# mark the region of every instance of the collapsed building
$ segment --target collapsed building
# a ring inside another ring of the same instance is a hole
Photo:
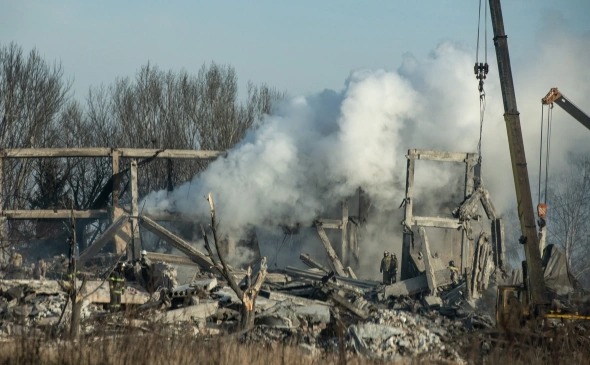
[[[160,283],[148,288],[137,274],[126,281],[121,301],[123,307],[136,309],[133,315],[146,319],[170,325],[180,322],[193,322],[202,334],[214,334],[229,330],[237,324],[244,298],[237,295],[240,288],[250,288],[254,278],[264,271],[263,280],[255,295],[255,325],[281,331],[312,332],[317,343],[324,339],[322,329],[334,325],[335,316],[347,323],[349,347],[358,353],[385,358],[430,353],[436,358],[460,360],[460,355],[445,344],[450,333],[461,334],[471,329],[492,326],[492,320],[471,310],[468,316],[464,305],[481,296],[494,276],[503,270],[503,228],[481,179],[476,154],[417,150],[408,150],[404,219],[402,223],[401,266],[400,280],[389,285],[359,277],[356,272],[366,243],[362,241],[362,229],[368,218],[369,197],[359,188],[355,197],[340,203],[341,216],[337,219],[317,217],[312,226],[326,255],[321,259],[300,251],[299,258],[306,269],[293,266],[268,268],[258,265],[247,268],[232,268],[216,260],[228,255],[235,246],[221,240],[214,250],[208,245],[205,253],[162,221],[189,221],[195,218],[171,215],[149,216],[139,210],[137,182],[138,158],[213,158],[221,153],[197,151],[111,149],[73,150],[5,150],[4,158],[68,156],[107,157],[112,158],[113,178],[106,194],[112,196],[111,207],[85,211],[65,210],[28,211],[2,210],[2,219],[109,219],[110,224],[78,253],[73,249],[68,257],[61,255],[50,259],[50,270],[45,278],[12,280],[9,274],[0,284],[0,295],[2,303],[3,333],[9,335],[24,331],[23,322],[43,328],[69,326],[66,311],[72,312],[75,304],[81,305],[82,333],[92,333],[97,315],[105,317],[111,299],[107,277],[119,260],[134,262],[141,256],[143,232],[149,232],[174,249],[175,253],[148,252],[147,256],[155,265],[151,273]],[[414,165],[418,159],[465,164],[464,194],[450,217],[414,215]],[[130,158],[130,206],[121,206],[119,158]],[[85,280],[74,280],[73,287],[66,285],[69,263],[73,259]],[[451,282],[448,261],[458,262],[461,274],[458,282]],[[263,256],[255,236],[244,243]],[[428,329],[428,316],[439,317],[437,330]],[[483,225],[482,210],[490,222],[485,229],[473,230],[474,224]],[[285,225],[284,233],[297,234],[300,225]],[[210,234],[201,225],[201,234],[205,242]],[[430,234],[432,229],[447,230],[443,235]],[[387,351],[374,344],[390,343]],[[238,289],[229,284],[233,280],[240,284]],[[19,272],[28,274],[26,264]],[[348,208],[352,202],[354,213]]]

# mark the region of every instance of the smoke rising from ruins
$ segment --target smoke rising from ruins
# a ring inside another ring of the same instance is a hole
[[[207,192],[213,193],[222,230],[236,233],[248,226],[278,228],[278,224],[299,222],[305,226],[347,197],[352,196],[360,185],[372,199],[372,226],[367,227],[371,239],[362,238],[368,250],[381,251],[384,245],[401,246],[401,212],[398,207],[403,198],[406,167],[405,154],[409,148],[418,148],[476,153],[479,134],[479,98],[476,79],[472,73],[474,58],[472,52],[450,42],[441,43],[425,60],[407,54],[397,71],[373,70],[358,70],[351,73],[341,91],[325,90],[314,95],[293,97],[286,100],[273,115],[268,117],[225,157],[212,162],[208,169],[172,192],[160,191],[148,195],[142,203],[146,212],[165,211],[208,216]],[[590,37],[574,36],[562,30],[550,34],[526,60],[513,59],[513,70],[532,187],[536,178],[538,159],[540,100],[551,87],[558,86],[583,109],[590,110],[590,106],[582,103],[590,93],[590,72],[583,62],[590,57]],[[513,181],[503,117],[503,109],[494,52],[492,46],[489,52],[490,73],[485,84],[487,102],[483,132],[483,179],[500,211],[510,208],[514,200]],[[554,167],[565,162],[569,152],[584,147],[589,135],[583,136],[584,129],[564,113],[555,113],[551,160]],[[457,182],[456,175],[441,164],[416,171],[416,180],[421,183],[423,201],[436,200],[434,193]]]

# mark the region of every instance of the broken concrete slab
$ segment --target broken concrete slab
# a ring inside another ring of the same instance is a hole
[[[216,278],[203,278],[205,279],[201,279],[193,280],[190,284],[191,287],[199,288],[208,291],[210,291],[215,288],[218,284],[218,282]]]
[[[422,275],[395,283],[384,287],[384,296],[386,297],[395,296],[393,297],[402,296],[408,296],[417,294],[429,290],[429,287],[426,275],[422,274]],[[448,269],[435,271],[435,278],[438,286],[443,286],[451,284],[450,273]]]
[[[294,313],[290,304],[281,303],[269,309],[264,311],[256,316],[255,323],[258,325],[275,328],[282,329],[291,329],[296,328],[300,326],[300,321]]]
[[[59,285],[59,281],[55,280],[31,280],[19,279],[17,280],[0,280],[0,291],[5,292],[17,287],[24,287],[29,291],[34,292],[39,294],[52,295],[59,293],[63,293],[63,288]]]
[[[442,307],[443,303],[442,299],[440,297],[436,296],[428,295],[423,298],[423,301],[427,307],[432,308],[438,308]]]
[[[337,293],[332,293],[330,297],[333,302],[341,306],[357,316],[365,321],[368,317],[368,313],[362,309],[358,307],[343,296]]]
[[[324,306],[329,306],[328,303],[312,299],[309,299],[287,294],[278,292],[265,290],[261,290],[259,294],[259,298],[266,298],[277,302],[281,302],[285,301],[296,305],[309,306],[317,306],[315,305]]]
[[[324,273],[317,271],[309,270],[305,270],[297,268],[290,266],[285,267],[285,272],[290,275],[296,277],[320,281],[325,277]],[[363,280],[355,279],[344,276],[334,275],[334,278],[340,282],[352,285],[361,289],[373,289],[381,284],[379,282],[371,280]]]
[[[323,305],[313,304],[315,305],[299,306],[294,308],[294,312],[296,316],[307,321],[309,323],[329,323],[331,318],[330,313],[330,307]]]
[[[195,320],[203,320],[214,315],[218,308],[218,301],[202,301],[198,304],[189,306],[177,309],[167,311],[161,314],[160,319],[166,323],[183,322]]]

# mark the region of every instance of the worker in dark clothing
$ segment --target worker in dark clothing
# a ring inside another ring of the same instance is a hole
[[[459,270],[455,265],[454,261],[452,260],[451,260],[448,267],[450,271],[450,279],[453,285],[457,285],[459,281]]]
[[[397,280],[397,275],[398,263],[397,258],[395,254],[393,254],[392,257],[392,261],[390,275],[390,281],[391,283],[395,283]]]
[[[151,293],[156,288],[153,288],[153,282],[154,284],[153,275],[153,265],[151,261],[147,256],[147,251],[142,249],[139,264],[140,264],[141,280],[142,284],[146,290]]]
[[[125,268],[125,262],[118,262],[116,267],[111,273],[109,277],[110,301],[110,308],[109,308],[111,312],[116,312],[120,310],[121,304],[122,294],[124,293],[125,285],[125,278],[124,274]]]
[[[382,260],[381,259],[380,271],[383,275],[383,285],[387,285],[391,284],[391,271],[392,273],[393,260],[388,251],[384,251],[384,256]]]

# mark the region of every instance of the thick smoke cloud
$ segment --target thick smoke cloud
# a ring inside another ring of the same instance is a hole
[[[408,54],[397,71],[358,70],[351,73],[341,91],[326,90],[314,95],[289,98],[273,115],[268,117],[225,157],[218,159],[205,171],[173,192],[154,192],[144,199],[144,209],[148,212],[167,211],[208,216],[208,205],[204,198],[209,191],[214,194],[219,219],[225,232],[237,235],[246,227],[254,225],[273,231],[279,224],[300,222],[304,227],[362,186],[373,201],[372,222],[364,239],[363,255],[370,256],[365,263],[374,262],[385,245],[400,253],[401,233],[399,204],[404,197],[405,154],[409,147],[467,152],[476,152],[479,135],[479,96],[473,71],[474,51],[445,41],[423,60]],[[537,164],[541,97],[553,86],[558,86],[583,109],[589,111],[590,71],[583,63],[590,58],[590,37],[567,34],[557,23],[555,32],[544,32],[544,38],[535,52],[524,59],[513,59],[513,69],[517,96],[530,167]],[[483,133],[483,179],[501,211],[514,205],[514,192],[495,55],[490,49],[490,73],[485,84],[487,103]],[[554,114],[553,164],[564,162],[569,151],[583,147],[590,134],[564,113]],[[457,184],[456,171],[438,163],[416,171],[425,203],[444,187]],[[534,182],[537,172],[528,167]]]

